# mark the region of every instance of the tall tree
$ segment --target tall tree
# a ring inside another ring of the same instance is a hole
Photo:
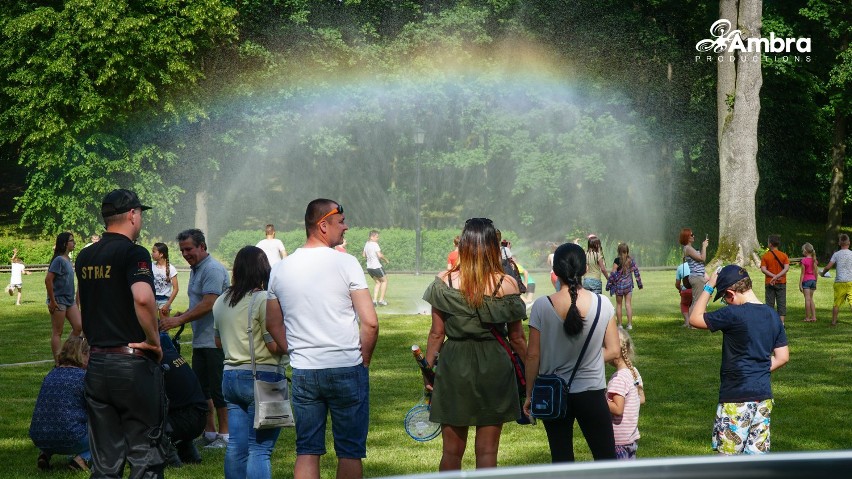
[[[762,83],[761,55],[742,51],[736,52],[725,51],[721,54],[725,60],[718,62],[717,103],[720,176],[719,207],[719,245],[715,260],[742,264],[758,262],[755,199],[759,181],[757,162],[758,139],[757,132],[760,104],[759,96]],[[762,0],[720,0],[720,19],[728,20],[732,29],[740,30],[744,42],[749,38],[760,38],[761,32]]]
[[[850,139],[848,124],[852,113],[852,49],[849,44],[852,39],[852,5],[846,0],[809,0],[807,6],[800,11],[803,16],[816,22],[824,30],[826,43],[835,54],[829,70],[824,75],[828,104],[825,109],[831,119],[833,132],[830,152],[831,172],[827,223],[825,233],[823,253],[827,256],[835,249],[838,234],[843,218],[843,210],[847,197],[847,184],[845,179],[846,165],[848,158],[847,146]]]
[[[101,0],[69,0],[62,2],[19,2],[0,16],[0,142],[19,149],[19,161],[28,171],[27,188],[15,207],[23,213],[21,221],[39,224],[45,232],[71,228],[80,232],[94,232],[99,227],[98,202],[107,191],[119,186],[133,188],[156,207],[155,214],[164,219],[169,218],[181,188],[165,182],[161,172],[177,161],[176,151],[164,148],[159,134],[163,126],[199,113],[186,94],[202,76],[200,65],[203,53],[236,34],[231,21],[237,13],[217,0],[167,0],[157,1]]]

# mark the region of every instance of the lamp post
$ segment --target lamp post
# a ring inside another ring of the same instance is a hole
[[[414,131],[414,142],[417,148],[416,169],[416,232],[415,245],[416,249],[415,256],[415,274],[420,276],[421,270],[421,257],[422,251],[421,228],[422,224],[421,215],[421,155],[423,146],[425,139],[425,131],[419,128]]]

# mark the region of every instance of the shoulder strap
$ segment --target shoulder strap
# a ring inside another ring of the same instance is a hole
[[[779,264],[779,265],[783,271],[784,265],[777,256],[772,249],[770,252]]]
[[[521,387],[525,387],[526,383],[525,376],[522,365],[520,364],[519,359],[512,351],[506,341],[501,334],[499,334],[495,327],[491,324],[490,330],[498,342],[506,351],[513,365],[516,377],[518,380]]]
[[[594,320],[587,337],[581,350],[574,368],[567,384],[569,390],[572,383],[579,367],[581,361],[588,347],[596,326],[598,322],[601,308],[601,296],[595,293],[597,300],[597,307],[595,316]]]
[[[253,305],[257,295],[257,291],[253,291],[251,295],[251,299],[248,310],[247,329],[247,333],[249,341],[249,346],[251,359],[252,369],[252,375],[255,380],[256,378],[256,371],[255,352],[253,342],[253,336],[252,317]]]
[[[451,288],[453,288],[452,281],[452,272],[450,272],[447,274],[448,286]]]

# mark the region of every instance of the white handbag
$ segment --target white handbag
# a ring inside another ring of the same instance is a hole
[[[252,369],[252,375],[254,382],[254,399],[255,403],[254,420],[254,429],[261,429],[291,427],[295,425],[290,402],[288,383],[286,377],[280,381],[272,382],[265,381],[257,378],[253,338],[252,315],[254,300],[258,294],[253,294],[248,313],[248,323],[247,330],[251,355]]]

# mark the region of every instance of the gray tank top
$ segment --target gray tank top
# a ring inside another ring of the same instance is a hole
[[[604,389],[606,385],[604,363],[602,353],[603,342],[607,326],[614,314],[614,309],[610,301],[601,295],[594,294],[587,316],[583,319],[583,331],[575,336],[567,336],[563,329],[563,317],[559,316],[546,296],[536,299],[530,313],[530,327],[540,331],[540,355],[539,374],[557,374],[567,382],[570,378],[583,345],[594,321],[594,315],[597,309],[597,301],[601,302],[600,317],[571,387],[571,393],[577,393],[592,390]]]

